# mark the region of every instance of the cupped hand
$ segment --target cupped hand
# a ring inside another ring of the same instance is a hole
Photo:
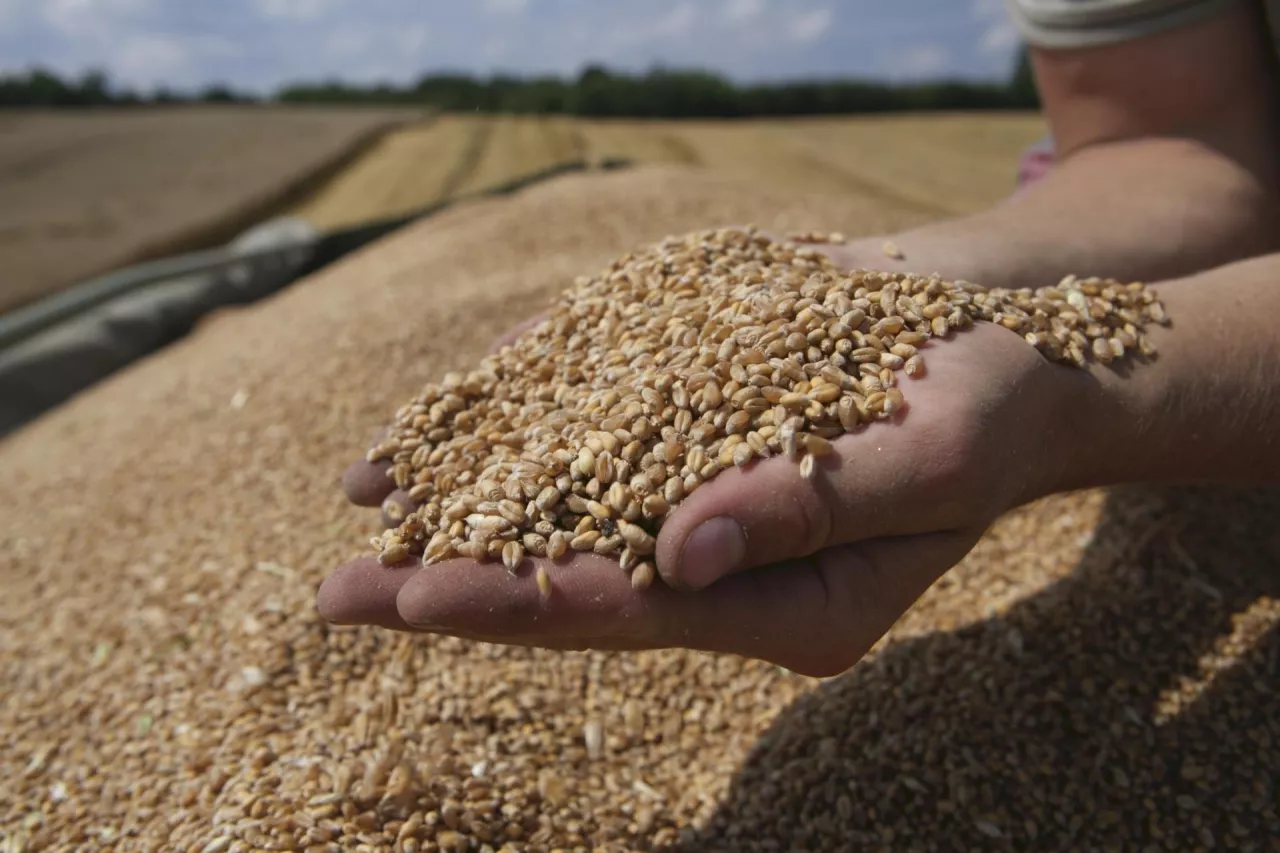
[[[1069,409],[1083,379],[1071,370],[1049,364],[1016,334],[990,324],[982,324],[923,347],[927,370],[920,378],[900,378],[907,405],[895,417],[838,438],[813,479],[802,478],[795,462],[779,456],[722,472],[685,499],[662,527],[655,559],[664,582],[636,592],[616,562],[590,554],[559,561],[526,559],[514,579],[502,564],[452,560],[423,568],[415,558],[389,568],[366,556],[341,567],[324,582],[317,599],[321,613],[332,622],[441,633],[486,641],[558,648],[630,649],[680,647],[757,657],[809,675],[835,675],[855,663],[932,583],[966,554],[1000,512],[1054,490],[1073,459]],[[394,493],[384,467],[358,461],[344,475],[344,488],[352,501],[368,507],[388,503],[393,523],[405,496]],[[544,598],[534,578],[538,564],[545,565],[553,587]]]

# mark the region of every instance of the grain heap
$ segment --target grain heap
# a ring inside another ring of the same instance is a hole
[[[687,496],[722,470],[781,453],[799,462],[801,476],[814,477],[834,438],[901,411],[906,403],[896,375],[921,376],[926,366],[920,347],[980,321],[997,323],[1020,334],[1050,360],[1080,366],[1154,352],[1142,329],[1167,318],[1154,292],[1143,284],[1069,278],[1054,286],[1013,291],[902,273],[839,270],[827,256],[802,244],[843,239],[809,232],[779,243],[753,229],[691,232],[621,257],[599,275],[579,278],[560,298],[546,320],[465,374],[454,372],[427,386],[399,411],[387,436],[367,453],[370,463],[390,459],[389,474],[419,507],[372,542],[385,565],[419,554],[427,565],[453,558],[500,559],[514,572],[528,554],[556,559],[581,550],[617,558],[637,589],[649,587],[656,574],[651,558],[663,520]],[[544,564],[536,576],[544,595],[551,588]]]
[[[685,169],[574,176],[416,224],[270,300],[223,317],[0,442],[0,850],[237,853],[261,850],[439,852],[654,851],[1269,850],[1280,829],[1274,781],[1280,755],[1275,673],[1280,672],[1280,498],[1274,491],[1164,490],[1060,495],[1009,514],[909,612],[862,665],[823,684],[754,661],[674,650],[637,654],[551,652],[327,625],[315,612],[315,587],[363,543],[369,513],[345,503],[337,485],[359,435],[385,420],[387,397],[408,399],[436,371],[476,363],[491,340],[550,301],[570,277],[668,232],[753,219],[779,233],[822,221],[879,234],[917,222],[880,200],[778,193]]]

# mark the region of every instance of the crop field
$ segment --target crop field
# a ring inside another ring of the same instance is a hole
[[[414,223],[258,303],[219,313],[182,340],[79,395],[0,442],[0,685],[0,852],[55,851],[495,853],[610,851],[1272,850],[1280,829],[1274,770],[1280,766],[1280,719],[1275,712],[1280,633],[1275,491],[1150,487],[1059,494],[1006,514],[848,673],[820,681],[739,657],[670,649],[646,652],[548,651],[324,622],[316,611],[316,587],[334,567],[367,550],[379,515],[342,499],[341,473],[421,384],[474,365],[498,335],[542,308],[575,278],[664,235],[747,221],[769,229],[883,233],[996,200],[1010,191],[1017,153],[1043,129],[1032,117],[955,117],[690,125],[447,116],[389,137],[294,208],[328,226],[414,209],[570,157],[635,157],[645,168],[568,174],[506,196],[478,199]]]
[[[157,111],[105,110],[88,112],[18,111],[0,113],[0,308],[6,310],[85,278],[136,260],[211,245],[249,226],[361,148],[361,143],[378,129],[419,116],[415,111],[374,109],[201,107]]]
[[[336,228],[404,214],[453,194],[460,180],[466,177],[464,167],[470,152],[476,150],[484,123],[465,117],[443,116],[432,122],[395,132],[384,137],[364,156],[295,208],[293,213],[321,227]]]
[[[0,291],[0,310],[7,310],[85,278],[139,260],[218,244],[269,214],[292,213],[326,230],[402,215],[572,161],[622,159],[640,164],[688,164],[786,190],[870,194],[935,215],[958,212],[991,202],[1009,190],[1018,151],[1044,131],[1036,116],[969,115],[737,122],[590,121],[559,117],[445,115],[427,118],[406,110],[236,107],[80,113],[30,112],[0,114],[0,260],[6,272]],[[404,126],[383,135],[378,130],[403,121]]]
[[[996,114],[725,122],[612,121],[504,116],[446,116],[429,126],[394,132],[350,169],[302,203],[294,212],[322,227],[334,227],[399,214],[495,186],[571,160],[624,159],[638,165],[659,163],[691,165],[780,189],[875,197],[931,215],[958,213],[992,203],[1010,191],[1020,151],[1044,133],[1044,123],[1036,116]]]

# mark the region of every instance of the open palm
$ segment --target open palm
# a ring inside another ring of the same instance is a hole
[[[668,518],[658,539],[657,568],[665,581],[638,593],[615,561],[585,553],[559,561],[527,559],[514,579],[501,564],[452,560],[425,567],[414,557],[387,568],[370,555],[341,566],[324,582],[318,607],[329,621],[450,634],[479,640],[560,648],[630,649],[676,647],[742,654],[812,675],[834,675],[856,662],[933,582],[968,552],[999,513],[1054,489],[1056,473],[1066,466],[1070,425],[1060,414],[1084,378],[1067,368],[1050,365],[1014,333],[987,323],[925,347],[928,369],[921,378],[903,380],[907,406],[894,419],[865,427],[834,442],[836,452],[824,459],[818,476],[806,481],[794,462],[780,456],[722,472],[687,498]],[[347,470],[343,485],[351,501],[379,507],[394,489],[383,467],[360,461]],[[534,578],[538,564],[546,565],[553,591],[544,599]]]

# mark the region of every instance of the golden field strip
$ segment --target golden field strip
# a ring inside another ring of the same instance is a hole
[[[774,189],[867,195],[934,215],[958,213],[994,202],[1012,190],[1017,160],[1023,149],[1046,132],[1042,119],[1032,114],[947,114],[793,120],[701,121],[581,120],[563,117],[484,116],[444,115],[430,125],[394,132],[340,176],[297,207],[295,213],[322,228],[333,228],[401,214],[466,194],[482,191],[567,161],[624,159],[636,164],[666,163],[700,166],[733,177],[750,178]]]

